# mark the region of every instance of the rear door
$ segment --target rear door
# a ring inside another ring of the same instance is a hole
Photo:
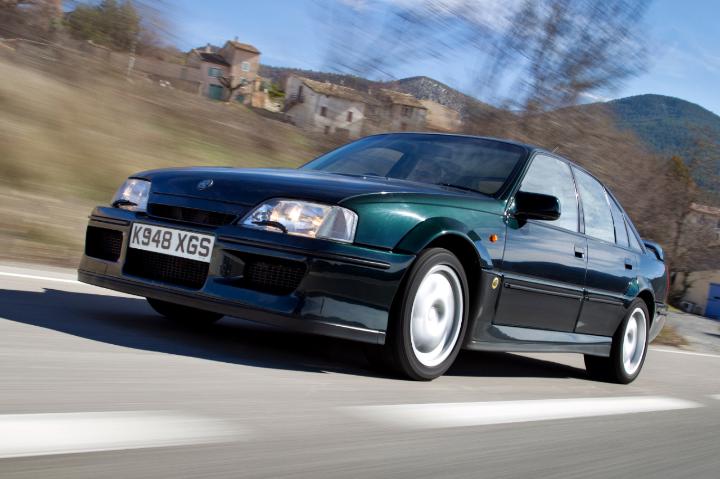
[[[573,168],[583,212],[585,232],[587,239],[587,255],[586,296],[575,332],[595,335],[612,336],[624,317],[626,301],[630,299],[629,289],[637,274],[640,252],[630,244],[624,216],[620,208],[599,182],[586,172]]]
[[[561,217],[554,221],[529,220],[523,224],[511,219],[508,223],[506,245],[502,263],[504,278],[494,322],[498,324],[557,331],[573,331],[576,323],[582,300],[586,263],[585,259],[586,239],[579,232],[579,214],[577,194],[569,165],[560,159],[544,154],[536,154],[519,189],[523,191],[553,195],[560,199]]]

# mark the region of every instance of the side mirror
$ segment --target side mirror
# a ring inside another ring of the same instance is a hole
[[[651,241],[647,240],[643,240],[643,242],[647,249],[648,249],[654,253],[658,260],[664,263],[664,252],[662,247],[658,243]]]
[[[514,215],[519,219],[532,219],[552,221],[558,219],[561,215],[559,199],[554,196],[536,193],[524,192],[521,191],[516,194],[514,201]]]

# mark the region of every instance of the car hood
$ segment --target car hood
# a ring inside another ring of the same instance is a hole
[[[132,176],[152,181],[152,194],[160,194],[198,198],[248,206],[253,206],[271,198],[286,198],[301,199],[331,204],[337,204],[348,198],[371,194],[392,193],[430,194],[455,197],[484,196],[473,193],[457,192],[438,186],[392,179],[365,177],[354,177],[306,170],[284,169],[187,168],[146,171]]]

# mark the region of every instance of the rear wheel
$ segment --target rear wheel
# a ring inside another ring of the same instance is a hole
[[[168,302],[152,298],[146,298],[151,307],[160,314],[178,323],[194,326],[208,325],[220,320],[223,316],[222,314],[189,307]]]
[[[647,307],[644,301],[638,298],[631,303],[628,313],[616,332],[613,338],[610,357],[600,357],[585,355],[585,364],[588,375],[594,379],[624,384],[632,382],[639,374],[643,366],[647,351],[649,324],[649,315]]]
[[[446,249],[432,248],[421,253],[411,269],[395,305],[384,347],[368,349],[370,361],[376,365],[390,365],[402,375],[415,380],[431,380],[445,373],[455,360],[460,349],[467,324],[468,309],[466,305],[468,294],[466,275],[462,266],[456,257]]]

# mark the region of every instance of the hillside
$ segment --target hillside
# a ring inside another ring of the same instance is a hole
[[[584,105],[575,108],[591,111],[595,109],[609,109],[615,116],[619,127],[633,132],[655,153],[663,157],[680,156],[690,165],[695,178],[703,188],[720,195],[720,117],[700,106],[678,98],[652,94],[647,94],[614,100],[609,102]],[[388,88],[411,94],[417,98],[437,102],[466,116],[475,109],[488,109],[492,107],[449,86],[426,76],[411,77],[390,82],[378,82],[355,76],[298,69],[261,65],[260,75],[283,87],[288,75],[295,74],[316,80],[344,85],[363,91],[379,88]]]
[[[678,98],[651,94],[647,94],[614,100],[607,103],[587,105],[580,108],[608,107],[616,117],[617,123],[621,128],[631,130],[653,150],[662,156],[669,157],[676,155],[681,157],[692,167],[695,177],[701,185],[707,189],[720,192],[717,175],[720,174],[720,117],[700,106]]]
[[[459,112],[464,116],[470,108],[479,108],[484,109],[491,108],[490,106],[445,84],[431,78],[423,76],[402,79],[388,84],[390,88],[407,93],[411,94],[417,98],[424,100],[431,100]]]
[[[319,81],[325,81],[350,87],[362,91],[367,91],[371,89],[387,88],[411,94],[420,100],[431,100],[458,112],[464,115],[472,108],[488,109],[490,106],[447,85],[431,78],[423,76],[407,78],[389,82],[378,82],[351,75],[340,74],[290,68],[261,65],[259,74],[283,88],[288,76],[293,74]]]

